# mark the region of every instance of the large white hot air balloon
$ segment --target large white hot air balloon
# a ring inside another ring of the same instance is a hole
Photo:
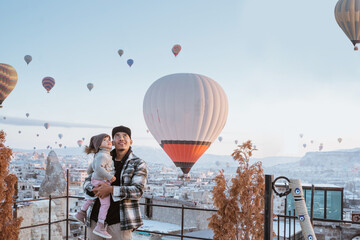
[[[143,112],[146,123],[150,132],[176,165],[182,169],[183,173],[187,174],[195,163],[220,134],[226,122],[228,113],[228,102],[226,94],[220,85],[213,80],[203,75],[186,73],[179,73],[162,77],[153,83],[147,91],[143,103]]]

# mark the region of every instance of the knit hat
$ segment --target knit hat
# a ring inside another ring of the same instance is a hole
[[[101,144],[102,144],[102,142],[105,137],[109,137],[109,138],[111,137],[107,134],[104,133],[91,137],[90,142],[89,148],[94,148],[96,153],[99,149]]]
[[[121,125],[121,126],[114,127],[112,131],[112,138],[114,138],[114,135],[119,132],[122,132],[127,133],[127,134],[130,138],[131,140],[131,129],[127,127]]]

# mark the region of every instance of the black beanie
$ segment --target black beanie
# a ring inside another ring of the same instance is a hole
[[[127,133],[127,134],[130,138],[131,140],[131,129],[127,127],[121,125],[121,126],[114,127],[112,131],[112,138],[114,138],[114,135],[119,132],[122,132]]]
[[[91,136],[90,143],[89,147],[91,148],[94,148],[96,152],[98,151],[102,142],[105,137],[109,137],[109,138],[111,137],[107,134],[103,133],[92,137]]]

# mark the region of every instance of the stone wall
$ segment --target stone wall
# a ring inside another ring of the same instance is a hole
[[[354,224],[337,223],[323,222],[316,222],[315,220],[314,225],[314,230],[318,240],[350,240],[356,236],[360,235],[360,225]]]

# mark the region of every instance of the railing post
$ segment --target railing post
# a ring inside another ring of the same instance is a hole
[[[272,184],[274,179],[274,175],[265,175],[265,205],[264,224],[264,240],[268,240],[272,239],[273,227],[273,199]]]
[[[69,170],[68,168],[66,173],[67,175],[67,181],[66,198],[66,239],[68,240],[68,236],[69,222]]]
[[[14,188],[15,188],[14,199],[15,199],[13,207],[14,207],[14,209],[13,218],[16,219],[17,217],[17,206],[16,201],[18,197],[18,181],[16,178],[16,182]]]
[[[51,195],[49,195],[49,210],[48,225],[48,239],[51,240]]]
[[[183,240],[184,225],[184,205],[182,205],[182,209],[181,220],[181,240]]]
[[[311,190],[311,208],[310,215],[311,223],[313,226],[313,222],[314,208],[313,210],[314,206],[314,196],[315,188],[313,184],[312,183]]]

